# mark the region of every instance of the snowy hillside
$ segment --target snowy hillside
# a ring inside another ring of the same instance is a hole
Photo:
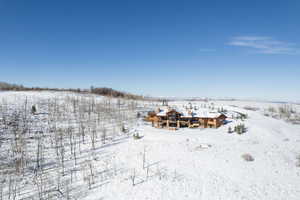
[[[280,107],[274,103],[246,102],[238,101],[192,102],[192,106],[202,109],[227,110],[228,123],[217,129],[191,129],[185,128],[175,131],[155,128],[137,117],[137,113],[157,108],[158,103],[111,99],[100,97],[65,93],[1,92],[0,97],[0,195],[0,199],[56,199],[111,200],[122,199],[139,200],[143,199],[154,200],[213,200],[217,199],[232,200],[296,200],[300,199],[300,126],[266,115],[264,111],[270,107]],[[228,133],[228,128],[244,123],[248,131],[244,134]],[[189,102],[177,101],[169,103],[173,106],[182,107],[189,105]],[[247,119],[237,119],[236,113],[247,114]],[[242,157],[249,154],[254,160],[248,162]],[[296,105],[292,105],[296,115],[300,110]],[[37,113],[32,113],[32,105],[36,105]],[[135,138],[131,136],[138,133],[141,138]],[[254,107],[259,109],[244,109]]]

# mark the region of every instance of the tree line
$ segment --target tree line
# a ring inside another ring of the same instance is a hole
[[[98,95],[111,97],[115,98],[119,98],[132,99],[137,100],[150,99],[150,97],[146,97],[141,95],[137,95],[126,92],[116,90],[111,88],[103,87],[97,87],[91,86],[91,88],[90,89],[86,89],[76,88],[77,89],[71,88],[58,88],[38,87],[26,87],[22,85],[6,83],[7,82],[0,82],[0,91],[63,91],[68,92],[85,93],[89,93]]]

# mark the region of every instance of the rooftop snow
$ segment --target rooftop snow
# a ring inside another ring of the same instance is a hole
[[[191,112],[187,110],[179,110],[178,112],[182,114],[181,118],[182,117],[191,117],[208,118],[218,118],[221,114],[217,112],[213,112],[206,110],[197,110],[197,111],[195,110],[191,111]],[[166,114],[170,111],[167,109],[163,109],[165,110],[161,110],[157,115],[158,116],[166,116]]]

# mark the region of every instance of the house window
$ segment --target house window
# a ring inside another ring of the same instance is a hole
[[[177,117],[176,118],[176,114],[172,114],[169,116],[169,120],[175,121]]]

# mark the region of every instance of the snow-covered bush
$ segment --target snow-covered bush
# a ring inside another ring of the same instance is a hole
[[[235,132],[240,135],[246,133],[247,131],[247,129],[244,124],[240,124],[236,126],[235,125],[234,132]]]
[[[138,134],[140,133],[134,133],[133,136],[134,139],[137,140],[141,139],[143,137]]]
[[[265,115],[263,116],[271,117],[277,119],[282,119],[286,121],[287,122],[294,124],[300,124],[300,113],[297,113],[296,109],[294,108],[292,104],[284,104],[282,105],[281,105],[276,108],[274,107],[270,107],[264,110],[263,114]]]
[[[274,113],[276,112],[276,109],[273,107],[269,107],[268,110],[269,112]]]
[[[228,132],[230,135],[233,131],[231,127],[228,128]]]

